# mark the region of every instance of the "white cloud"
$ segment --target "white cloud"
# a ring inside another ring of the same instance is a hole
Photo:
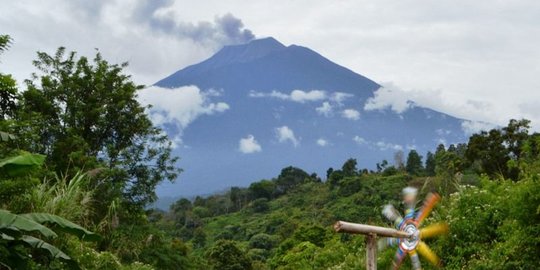
[[[496,128],[496,125],[484,122],[478,121],[472,121],[464,120],[466,121],[462,121],[461,126],[462,129],[466,135],[471,135],[475,133],[477,133],[481,131],[488,131],[494,128]]]
[[[255,91],[251,91],[247,96],[254,98],[275,98],[301,103],[316,101],[322,100],[326,99],[326,91],[316,90],[305,91],[301,90],[294,90],[289,94],[287,94],[274,90],[272,92],[268,93],[259,92]]]
[[[400,89],[396,88],[393,84],[386,84],[380,88],[374,93],[374,97],[368,99],[364,106],[364,110],[368,111],[375,110],[383,110],[389,108],[395,112],[400,114],[413,106],[412,100],[411,102],[408,96],[405,92]]]
[[[258,143],[253,135],[249,134],[246,138],[241,138],[239,141],[239,151],[245,154],[249,154],[259,152],[263,151],[262,150],[262,146]]]
[[[336,92],[331,95],[330,100],[337,103],[337,104],[341,106],[345,100],[351,98],[355,96],[352,94],[341,92]]]
[[[318,113],[327,117],[331,116],[332,114],[333,107],[332,106],[329,102],[325,101],[326,102],[323,102],[321,106],[316,108],[317,113]]]
[[[322,138],[320,138],[316,141],[317,145],[318,145],[322,147],[327,146],[329,144],[328,141]]]
[[[379,149],[381,151],[391,150],[396,151],[401,151],[405,148],[402,145],[390,143],[380,140],[382,141],[372,142],[367,140],[357,135],[353,137],[353,141],[357,143],[359,145],[366,145],[370,147],[375,147]],[[406,145],[407,149],[415,149],[417,145]]]
[[[297,102],[303,103],[307,101],[317,101],[322,100],[326,98],[326,94],[324,91],[318,90],[312,90],[308,92],[305,92],[301,90],[293,90],[290,95],[291,100]]]
[[[295,147],[298,146],[299,142],[299,141],[295,136],[293,130],[286,126],[282,126],[275,129],[277,138],[280,143],[288,141],[290,141]]]
[[[210,96],[215,96],[212,92],[208,94],[195,86],[189,86],[171,89],[152,86],[144,89],[138,92],[138,99],[141,104],[153,106],[148,113],[153,123],[157,125],[171,124],[177,127],[179,134],[191,123],[199,117],[203,115],[212,115],[218,113],[222,113],[230,109],[228,104],[221,102],[211,102]],[[182,142],[180,135],[174,138],[175,144],[181,144]]]
[[[396,151],[403,150],[403,146],[399,145],[400,144],[396,144],[388,143],[383,141],[379,141],[375,143],[375,147],[376,145],[381,151],[392,150]]]
[[[368,142],[363,138],[357,135],[354,138],[353,136],[353,141],[360,145],[367,144]]]
[[[346,109],[342,111],[342,116],[345,118],[352,120],[359,120],[360,116],[360,114],[357,110],[351,109]]]
[[[268,97],[281,99],[286,100],[291,100],[290,95],[289,95],[273,90],[272,92],[268,93],[252,91],[249,92],[248,96],[254,98],[268,98]]]

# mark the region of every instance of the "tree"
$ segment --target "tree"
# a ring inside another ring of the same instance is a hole
[[[488,132],[483,131],[470,137],[465,155],[467,162],[476,168],[477,172],[481,173],[485,173],[491,176],[500,175],[506,178],[510,178],[516,180],[518,179],[519,170],[515,167],[508,167],[510,161],[518,161],[521,156],[522,147],[525,143],[528,137],[528,120],[520,120],[522,121],[511,120],[508,126],[502,129],[493,129]]]
[[[235,187],[231,187],[229,194],[229,197],[232,204],[233,211],[237,211],[244,207],[247,202],[248,202],[249,196],[249,190],[245,188]]]
[[[0,35],[0,54],[4,52],[9,46],[9,45],[11,42],[11,37],[8,35]]]
[[[143,206],[155,200],[155,187],[164,180],[174,181],[179,171],[175,166],[176,158],[171,155],[171,143],[161,130],[153,125],[145,113],[145,107],[141,106],[136,99],[137,91],[144,87],[133,83],[128,75],[123,74],[123,70],[128,64],[110,65],[98,52],[91,63],[86,57],[77,57],[75,51],[67,54],[61,46],[53,56],[38,51],[38,58],[33,62],[40,74],[33,74],[33,80],[26,80],[27,90],[23,93],[17,118],[21,123],[18,132],[23,135],[21,145],[25,145],[30,151],[46,155],[49,167],[63,174],[83,169],[101,168],[108,182],[96,184],[103,201],[107,202],[111,198],[122,196],[127,204]]]
[[[227,270],[248,270],[252,269],[251,261],[237,246],[236,242],[229,240],[220,240],[215,243],[213,247],[208,251],[207,256],[212,266],[212,269]]]
[[[290,166],[283,169],[280,174],[276,180],[276,187],[278,192],[282,194],[285,193],[301,184],[310,179],[309,174],[304,171],[300,169],[295,167]]]
[[[342,165],[342,170],[343,174],[345,177],[350,176],[354,176],[358,174],[357,163],[356,159],[350,158]]]
[[[387,160],[383,160],[381,163],[377,163],[376,165],[377,169],[377,173],[378,171],[379,173],[383,171],[387,168],[388,164],[388,161]]]
[[[528,136],[530,125],[530,121],[525,119],[517,120],[511,119],[508,125],[502,129],[503,131],[505,141],[507,148],[509,151],[512,159],[516,160],[520,159],[522,151],[523,146],[527,140],[529,136]]]
[[[9,119],[13,117],[17,107],[16,104],[17,91],[16,84],[15,80],[9,75],[5,75],[0,72],[0,121]]]
[[[428,151],[426,155],[425,167],[425,171],[427,176],[435,176],[435,170],[436,166],[434,154]]]
[[[334,172],[334,169],[331,167],[327,169],[326,174],[326,179],[328,180],[333,172]]]
[[[410,151],[407,158],[406,166],[406,170],[409,174],[418,176],[419,175],[423,173],[424,169],[422,163],[422,157],[418,154],[416,150],[412,149],[414,150],[410,150]]]
[[[16,109],[16,98],[17,92],[16,83],[14,79],[9,75],[4,74],[0,72],[0,121],[13,117]],[[11,42],[11,38],[7,35],[0,35],[0,54],[8,48]]]
[[[175,221],[178,224],[185,225],[187,221],[187,218],[193,207],[190,200],[189,200],[185,198],[181,198],[174,203],[170,206],[170,211],[173,213]]]
[[[260,180],[262,181],[255,182],[251,184],[250,185],[248,189],[250,194],[250,197],[253,199],[263,198],[272,199],[276,186],[275,182],[268,180]]]

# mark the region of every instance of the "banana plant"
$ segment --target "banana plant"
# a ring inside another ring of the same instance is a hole
[[[46,213],[38,213],[16,214],[4,209],[0,209],[0,250],[2,251],[0,257],[0,268],[17,269],[22,269],[27,268],[27,264],[31,257],[22,246],[31,249],[44,251],[49,254],[51,258],[59,259],[67,263],[67,266],[73,269],[79,268],[75,261],[62,251],[47,241],[58,237],[57,232],[72,234],[85,241],[96,241],[100,239],[99,236],[70,221],[59,216]],[[0,159],[0,176],[11,177],[19,177],[29,173],[38,168],[44,163],[45,156],[37,154],[22,152],[20,154],[2,159]]]
[[[7,249],[9,253],[0,263],[4,266],[13,269],[18,269],[23,268],[29,258],[27,254],[21,253],[21,249],[14,248],[15,246],[22,245],[30,248],[37,249],[47,252],[52,258],[62,260],[68,263],[71,268],[77,269],[76,263],[66,254],[53,245],[39,238],[33,236],[38,235],[43,238],[52,239],[58,237],[56,232],[63,232],[75,235],[83,240],[92,241],[99,240],[99,236],[59,216],[43,213],[14,214],[9,211],[0,209],[0,245],[4,245]]]

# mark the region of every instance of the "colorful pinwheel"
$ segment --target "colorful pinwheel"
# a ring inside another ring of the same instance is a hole
[[[407,238],[386,238],[379,240],[379,250],[389,246],[397,246],[398,248],[395,255],[393,265],[393,269],[398,269],[408,253],[414,269],[421,269],[420,260],[418,254],[422,255],[426,259],[435,266],[441,266],[440,258],[433,252],[423,240],[424,239],[437,236],[448,232],[448,225],[445,223],[437,223],[421,228],[422,223],[432,210],[436,203],[440,200],[440,196],[435,193],[429,193],[419,211],[415,210],[416,203],[417,189],[412,187],[408,187],[403,190],[404,203],[406,207],[405,215],[403,218],[394,207],[389,204],[385,206],[382,212],[384,216],[392,222],[398,230],[405,232],[411,236]]]

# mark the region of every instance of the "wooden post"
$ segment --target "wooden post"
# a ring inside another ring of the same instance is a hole
[[[339,221],[334,224],[334,230],[337,232],[341,232],[357,234],[362,234],[366,235],[366,268],[369,270],[377,270],[377,242],[376,240],[377,236],[389,237],[404,238],[408,238],[412,236],[412,235],[406,232],[397,230],[395,229],[376,226],[361,224],[347,222]]]
[[[377,244],[376,239],[377,235],[371,233],[366,235],[366,269],[369,270],[376,270],[377,268]]]

